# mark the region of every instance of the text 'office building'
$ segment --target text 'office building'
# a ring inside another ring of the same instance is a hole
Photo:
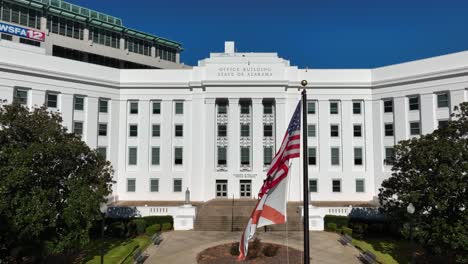
[[[374,69],[306,70],[295,67],[275,53],[235,53],[233,43],[228,42],[223,53],[213,53],[192,69],[138,70],[118,69],[45,55],[42,47],[19,48],[0,44],[0,98],[21,103],[29,107],[46,104],[51,110],[60,112],[68,129],[82,136],[89,146],[95,148],[112,162],[115,172],[114,198],[120,201],[183,201],[188,187],[193,201],[205,201],[216,198],[255,198],[265,176],[266,170],[283,137],[292,113],[300,97],[301,80],[308,80],[307,126],[309,183],[312,201],[332,201],[369,202],[375,198],[382,181],[390,176],[393,147],[398,141],[428,133],[446,123],[454,106],[468,100],[468,51]],[[289,201],[301,200],[301,164],[297,158],[291,169]]]

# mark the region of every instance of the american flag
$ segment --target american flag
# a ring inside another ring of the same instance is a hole
[[[301,103],[299,102],[297,106],[287,129],[287,131],[283,139],[282,145],[272,160],[270,167],[267,173],[267,177],[264,184],[261,189],[259,194],[259,198],[260,198],[285,177],[288,175],[289,167],[289,159],[300,157],[300,151],[301,115]]]
[[[282,224],[286,222],[286,215],[287,177],[289,171],[290,159],[300,157],[301,107],[301,102],[299,102],[296,108],[288,127],[281,146],[272,161],[269,169],[267,173],[267,177],[263,184],[259,193],[259,199],[243,232],[239,246],[240,253],[238,259],[245,260],[248,252],[248,241],[253,238],[256,228],[268,225],[277,224]]]

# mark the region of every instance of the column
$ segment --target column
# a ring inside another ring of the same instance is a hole
[[[46,32],[46,34],[49,33],[45,31],[47,31],[47,18],[45,17],[40,17],[40,30]]]
[[[452,113],[454,109],[455,106],[458,106],[466,100],[468,100],[468,98],[465,98],[465,93],[467,93],[467,91],[465,90],[454,90],[449,92],[449,103],[450,113]]]
[[[274,151],[274,153],[278,150],[283,139],[287,124],[286,123],[286,99],[284,98],[275,98],[275,110],[274,112],[276,116],[275,129],[276,143],[276,147]]]
[[[138,166],[140,171],[149,171],[150,149],[151,148],[149,140],[151,136],[149,135],[151,127],[149,116],[150,112],[150,100],[139,100],[138,124],[138,150],[139,148],[138,154],[142,156],[138,158]],[[149,178],[145,177],[147,181],[145,185],[149,184]]]
[[[126,139],[123,137],[125,133],[122,134],[120,130],[121,124],[125,124],[126,117],[125,112],[125,105],[118,100],[114,99],[110,99],[109,103],[108,124],[110,139],[108,147],[108,158],[116,169],[114,170],[113,180],[117,183],[115,187],[113,184],[113,196],[118,199],[118,184],[125,184],[118,181],[119,177],[119,171],[124,171],[126,163]],[[122,125],[122,129],[126,129],[126,125]]]
[[[210,172],[205,175],[206,179],[206,185],[210,187],[205,191],[204,195],[206,200],[213,199],[215,196],[215,186],[214,188],[215,180],[213,174],[215,170],[216,164],[216,142],[217,138],[216,131],[216,109],[215,98],[206,98],[205,103],[206,123],[204,124],[206,128],[205,135],[206,144],[205,145],[205,157],[204,155],[206,172]],[[232,166],[231,165],[228,161],[228,166]]]
[[[59,104],[59,108],[61,112],[63,120],[63,126],[67,127],[68,131],[72,131],[71,130],[73,126],[73,100],[74,98],[72,94],[60,94],[59,97],[60,97]]]
[[[83,31],[83,39],[84,41],[89,41],[89,42],[89,44],[93,44],[91,43],[93,42],[88,40],[90,40],[89,34],[89,30],[88,28],[84,28]]]
[[[191,172],[186,186],[190,186],[191,199],[197,201],[202,201],[206,198],[205,194],[208,189],[212,187],[211,184],[206,178],[210,171],[206,165],[208,163],[206,158],[207,144],[207,140],[204,136],[207,132],[206,128],[207,122],[205,113],[195,119],[193,116],[199,113],[203,113],[208,110],[205,106],[203,98],[203,92],[201,88],[194,88],[192,99],[192,118],[187,119],[190,123],[188,128],[191,134],[187,133],[191,143],[191,168],[187,171]]]
[[[227,124],[228,131],[227,135],[228,139],[227,162],[229,175],[232,175],[239,172],[240,168],[240,149],[239,145],[240,135],[240,113],[239,98],[229,98],[228,119],[228,126]],[[231,198],[233,194],[237,199],[239,196],[239,182],[237,178],[232,176],[228,180],[228,194]]]
[[[394,121],[395,119],[394,128],[395,140],[397,144],[399,141],[407,139],[409,134],[408,127],[408,107],[406,97],[397,97],[395,98],[394,99]]]
[[[126,50],[124,51],[128,53],[128,50],[125,46],[125,38],[121,37],[120,40],[120,50]]]
[[[432,132],[436,126],[435,125],[435,111],[434,98],[434,94],[430,93],[432,94],[423,94],[420,96],[421,100],[421,106],[420,111],[421,115],[420,122],[421,130],[422,134],[427,134]]]
[[[91,148],[96,148],[97,146],[97,141],[98,119],[98,98],[94,97],[87,97],[86,104],[85,102],[86,112],[85,122],[86,128],[86,142],[89,146]]]
[[[252,98],[252,116],[251,120],[252,142],[252,171],[257,172],[258,176],[256,177],[262,178],[263,166],[263,111],[262,98]]]
[[[45,99],[46,95],[45,91],[32,89],[31,91],[30,89],[31,103],[31,108],[36,107],[40,107],[44,105],[45,103]]]
[[[342,162],[341,171],[344,172],[351,172],[354,168],[354,150],[355,144],[353,136],[353,121],[355,120],[353,116],[353,101],[347,100],[342,100],[340,106],[339,113],[341,117],[341,121],[339,124],[339,133],[341,161]],[[344,176],[346,177],[342,177],[342,191],[345,192],[350,190],[349,185],[347,187],[345,182],[350,182],[348,177]],[[363,152],[363,158],[366,157]],[[365,150],[364,145],[363,146],[363,151]],[[361,112],[364,113],[363,111],[361,108]]]
[[[156,55],[156,49],[153,45],[150,49],[150,53],[151,57],[155,57]]]
[[[180,52],[177,52],[176,55],[176,63],[180,63]]]

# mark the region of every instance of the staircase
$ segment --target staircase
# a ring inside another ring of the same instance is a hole
[[[194,229],[204,231],[242,231],[245,227],[257,201],[252,199],[215,199],[207,202],[200,206],[197,211],[197,217],[195,223]],[[300,215],[297,211],[300,203],[288,203],[287,210],[287,224],[267,226],[268,230],[275,231],[283,231],[287,229],[290,231],[297,231],[302,230],[302,221]]]

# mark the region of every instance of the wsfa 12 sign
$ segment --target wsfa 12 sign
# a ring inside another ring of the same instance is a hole
[[[26,28],[13,25],[0,22],[0,33],[4,33],[17,36],[24,38],[26,38],[37,41],[44,41],[45,39],[45,33],[37,30],[31,29]]]

